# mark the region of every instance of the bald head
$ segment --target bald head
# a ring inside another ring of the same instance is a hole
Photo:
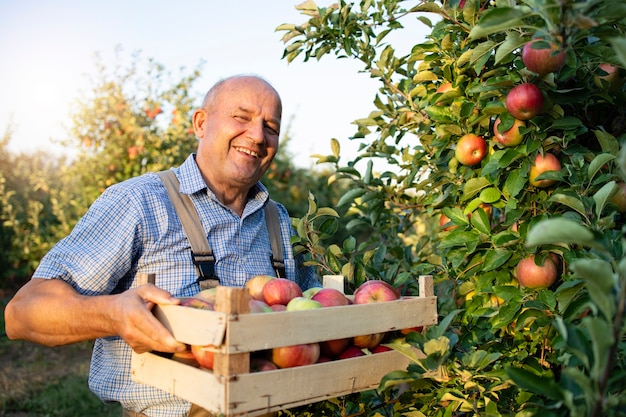
[[[202,106],[209,114],[214,112],[216,108],[216,104],[222,94],[228,94],[228,92],[242,85],[253,85],[264,86],[264,88],[272,92],[278,100],[280,107],[279,109],[282,114],[282,105],[279,93],[277,91],[270,83],[261,77],[253,75],[235,75],[220,80],[212,86],[205,96],[203,101]]]

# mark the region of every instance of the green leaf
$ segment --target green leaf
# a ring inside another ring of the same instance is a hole
[[[497,269],[503,265],[509,260],[513,253],[513,252],[505,249],[498,248],[488,251],[484,258],[483,271],[492,271]]]
[[[557,400],[562,399],[563,394],[556,383],[553,378],[545,377],[539,375],[526,369],[520,368],[507,367],[506,372],[516,385],[525,390],[546,396],[549,398]]]
[[[590,375],[594,380],[599,381],[602,376],[608,360],[609,360],[611,347],[614,342],[614,338],[612,332],[612,324],[598,317],[586,317],[583,321],[585,327],[589,333],[593,351],[593,363]]]
[[[573,209],[586,218],[586,211],[583,202],[578,198],[571,196],[559,193],[555,193],[547,200],[551,202],[556,202],[567,206]]]
[[[590,183],[600,169],[609,162],[615,159],[615,156],[607,153],[603,153],[598,155],[589,163],[588,170],[588,176]]]
[[[331,141],[331,149],[334,157],[339,158],[340,154],[340,144],[338,140],[334,138],[332,138]]]
[[[429,340],[424,344],[423,348],[424,354],[428,355],[432,355],[443,356],[448,352],[450,344],[450,340],[444,336],[437,337],[439,338]]]
[[[503,32],[512,28],[518,26],[522,23],[522,19],[528,15],[520,9],[508,7],[499,7],[497,8],[490,8],[485,11],[477,25],[472,28],[469,35],[469,40],[475,40],[499,32]]]
[[[522,38],[517,31],[510,31],[507,36],[504,42],[497,48],[495,56],[495,63],[498,64],[512,54],[516,50],[522,47],[526,41],[526,39]]]
[[[460,201],[465,201],[472,197],[479,192],[484,188],[491,185],[490,181],[484,177],[480,177],[478,178],[472,178],[467,181],[463,189],[463,195]]]
[[[601,215],[604,208],[614,192],[618,188],[614,180],[606,184],[599,190],[593,195],[593,197],[595,204],[595,211],[596,217],[601,218]]]
[[[339,200],[337,204],[338,206],[342,206],[351,203],[356,199],[362,196],[366,193],[366,192],[367,191],[361,188],[355,188],[346,192]]]
[[[590,297],[607,320],[612,320],[615,310],[615,305],[612,294],[612,290],[617,284],[616,282],[617,278],[611,266],[608,262],[597,259],[577,259],[569,266],[573,273],[573,277],[585,280],[586,286]]]
[[[526,243],[528,247],[552,244],[560,244],[560,243],[581,245],[593,247],[597,246],[594,240],[594,235],[589,229],[574,221],[563,218],[554,218],[540,221],[532,227],[527,236]]]

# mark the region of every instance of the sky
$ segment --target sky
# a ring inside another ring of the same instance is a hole
[[[139,50],[143,58],[152,58],[174,73],[184,66],[188,74],[202,62],[201,77],[194,84],[198,100],[215,81],[230,75],[250,72],[263,76],[280,92],[283,102],[283,125],[290,119],[290,151],[298,167],[313,167],[312,154],[330,154],[330,138],[337,138],[341,144],[343,160],[355,154],[359,143],[348,139],[356,130],[351,121],[367,116],[374,108],[372,103],[379,86],[377,81],[360,72],[362,65],[355,60],[341,59],[328,55],[320,61],[312,60],[304,64],[300,58],[290,64],[281,59],[285,45],[280,41],[284,32],[275,32],[276,27],[284,23],[302,24],[309,19],[294,8],[301,0],[181,0],[176,2],[161,0],[92,1],[66,0],[0,0],[0,136],[11,126],[13,133],[9,149],[18,153],[44,149],[56,155],[65,151],[55,142],[68,136],[72,106],[82,91],[89,87],[88,74],[95,74],[95,52],[101,55],[105,64],[112,63],[115,49],[121,47],[126,57]],[[400,38],[394,47],[401,50],[421,41],[427,32],[423,25],[414,29],[409,39]],[[331,1],[317,0],[319,6],[327,6]]]

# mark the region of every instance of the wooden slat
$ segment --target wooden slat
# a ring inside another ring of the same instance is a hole
[[[154,307],[153,312],[159,320],[172,334],[176,340],[192,345],[220,345],[224,342],[227,323],[227,315],[223,313],[212,311],[174,305],[158,305]]]
[[[222,286],[218,286],[216,296],[217,302],[215,307],[216,311],[221,312],[228,315],[231,324],[237,322],[239,318],[249,314],[250,304],[249,306],[250,296],[247,289]],[[250,360],[250,352],[234,353],[227,351],[225,352],[218,352],[214,354],[214,372],[218,375],[227,376],[240,374],[249,372]],[[224,343],[227,346],[232,345],[233,332],[229,328]]]

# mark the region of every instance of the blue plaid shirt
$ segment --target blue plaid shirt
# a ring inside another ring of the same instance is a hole
[[[138,285],[136,273],[155,273],[157,286],[179,297],[191,296],[199,291],[196,272],[191,260],[191,249],[173,205],[162,182],[156,174],[149,173],[112,186],[97,199],[69,236],[58,242],[42,260],[34,275],[38,278],[58,278],[70,283],[80,294],[91,295],[119,293]],[[189,195],[197,211],[217,261],[215,267],[222,285],[241,286],[251,277],[262,274],[275,275],[270,259],[271,249],[263,208],[269,196],[266,188],[259,182],[251,191],[249,200],[241,217],[223,205],[207,187],[192,155],[179,167],[174,169],[181,185],[179,191]],[[189,403],[155,388],[133,382],[130,375],[131,349],[120,337],[107,337],[96,340],[91,363],[89,385],[92,391],[105,402],[120,402],[123,407],[155,417],[187,416]],[[294,280],[304,289],[320,285],[311,268],[302,266],[300,258],[295,260],[289,237],[293,232],[288,213],[282,205],[278,205],[287,278]]]

